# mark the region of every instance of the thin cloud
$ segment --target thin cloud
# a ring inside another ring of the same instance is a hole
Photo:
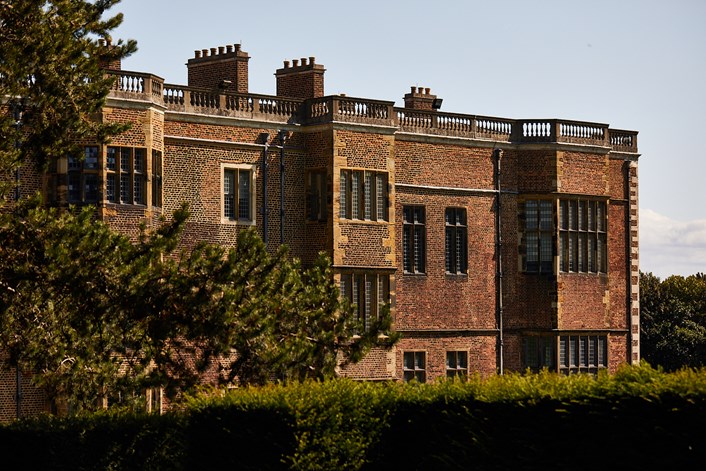
[[[640,269],[644,272],[650,272],[662,278],[672,275],[681,275],[686,276],[700,272],[706,272],[706,219],[686,221],[677,221],[649,209],[640,209]]]

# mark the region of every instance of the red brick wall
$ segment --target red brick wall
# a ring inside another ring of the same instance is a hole
[[[17,418],[17,404],[16,399],[17,387],[17,378],[15,368],[7,366],[7,355],[0,353],[0,423],[7,423]],[[22,397],[20,403],[20,417],[30,417],[50,412],[50,402],[43,390],[34,387],[31,383],[31,375],[26,372],[22,372],[20,379],[20,388]]]
[[[422,351],[426,353],[426,373],[427,381],[432,381],[446,377],[446,351],[468,351],[468,369],[471,374],[476,373],[486,376],[496,373],[496,337],[492,335],[478,335],[448,332],[433,332],[423,333],[419,332],[412,335],[405,335],[396,346],[396,378],[401,380],[403,376],[403,352],[408,351]]]

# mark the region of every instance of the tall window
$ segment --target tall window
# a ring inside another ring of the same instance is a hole
[[[559,371],[566,374],[583,372],[596,373],[599,369],[607,368],[607,336],[603,335],[566,335],[559,338]]]
[[[307,214],[307,219],[313,221],[326,221],[327,217],[327,210],[328,206],[327,201],[328,192],[327,183],[327,175],[325,170],[318,170],[316,171],[309,171],[307,174],[306,189],[307,187],[307,206],[306,210]]]
[[[446,351],[446,371],[447,377],[453,378],[454,377],[466,377],[468,373],[468,353],[465,351]]]
[[[468,242],[467,227],[466,209],[462,208],[446,208],[445,215],[445,246],[446,272],[456,274],[467,274],[467,261],[468,257],[467,246]]]
[[[68,192],[67,196],[69,202],[74,203],[83,202],[94,203],[98,201],[99,195],[98,160],[99,150],[99,146],[86,146],[82,157],[68,156],[68,170],[67,174]]]
[[[403,232],[402,236],[403,262],[403,268],[405,273],[425,273],[425,267],[426,249],[425,240],[426,236],[425,215],[425,208],[422,206],[403,206]]]
[[[405,382],[408,382],[415,379],[422,383],[426,381],[426,352],[418,351],[403,352],[403,378]]]
[[[249,167],[223,168],[223,218],[230,221],[253,222],[253,205],[252,184],[251,184],[253,172],[252,167],[248,166]]]
[[[146,149],[140,148],[108,146],[106,156],[106,200],[111,203],[132,204],[146,204],[145,186],[146,178]]]
[[[603,273],[607,272],[607,262],[606,203],[601,201],[573,200],[561,200],[560,205],[560,268],[562,272]]]
[[[524,229],[524,244],[525,248],[524,265],[525,272],[530,273],[538,273],[549,274],[553,272],[553,248],[552,238],[554,227],[553,220],[552,201],[546,200],[529,200],[524,203],[525,226]]]
[[[342,273],[340,279],[340,292],[342,297],[350,302],[355,307],[358,320],[360,320],[365,330],[369,330],[374,320],[377,320],[382,307],[390,302],[390,277],[386,274],[366,273],[355,272],[351,273]]]
[[[555,356],[556,346],[556,336],[527,336],[522,338],[523,356],[523,367],[528,368],[533,371],[538,371],[543,368],[554,369],[556,366]]]
[[[340,208],[339,217],[345,219],[355,219],[377,221],[388,221],[388,174],[384,172],[341,169],[340,180]]]
[[[157,150],[152,150],[152,205],[158,207],[162,207],[162,153]]]

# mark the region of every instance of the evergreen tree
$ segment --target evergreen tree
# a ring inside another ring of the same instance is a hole
[[[330,262],[323,254],[312,268],[304,269],[287,255],[286,247],[270,256],[254,230],[242,231],[235,250],[204,243],[191,252],[178,252],[177,245],[188,211],[183,207],[151,234],[144,234],[137,245],[94,218],[90,207],[76,214],[41,207],[37,201],[25,201],[0,216],[0,333],[0,349],[10,354],[11,363],[35,374],[34,381],[54,398],[66,398],[81,410],[99,407],[98,397],[135,397],[148,386],[163,386],[172,398],[204,381],[261,384],[269,381],[333,377],[339,362],[357,361],[373,346],[395,342],[388,309],[366,332],[351,307],[342,301],[331,274]]]
[[[5,103],[0,109],[0,173],[7,175],[24,162],[44,170],[59,157],[69,155],[82,155],[77,145],[82,139],[102,141],[125,128],[121,125],[101,123],[97,117],[114,80],[106,75],[100,67],[101,61],[109,61],[127,56],[136,50],[136,43],[131,40],[106,47],[102,42],[110,42],[110,32],[122,22],[122,14],[105,19],[106,12],[121,0],[0,0],[0,104]],[[5,196],[12,185],[11,180],[0,187],[0,197]]]

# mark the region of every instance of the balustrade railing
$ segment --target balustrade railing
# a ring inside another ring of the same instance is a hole
[[[482,117],[474,117],[477,137],[484,137],[499,140],[509,140],[512,134],[514,124],[513,120],[500,118]]]
[[[629,152],[637,152],[637,131],[629,131],[609,129],[609,139],[612,149],[616,151]]]
[[[169,110],[176,111],[202,113],[209,113],[227,116],[250,118],[260,117],[264,119],[287,122],[298,115],[302,104],[302,100],[273,96],[250,94],[239,94],[235,93],[200,89],[168,84],[163,89],[163,103]]]
[[[303,100],[266,95],[244,94],[165,84],[161,78],[145,73],[112,70],[105,72],[116,77],[110,92],[112,96],[123,98],[136,98],[163,104],[168,110],[270,120],[280,122],[292,122],[299,121],[312,124],[335,121],[372,124],[398,127],[402,131],[523,143],[565,143],[604,146],[623,152],[637,152],[637,132],[610,129],[604,124],[565,120],[545,119],[514,120],[510,119],[393,107],[393,102],[338,96],[332,96]]]
[[[306,101],[305,117],[306,121],[315,122],[337,121],[376,124],[381,125],[395,125],[395,119],[392,102],[348,97],[342,96],[330,96],[313,99]]]
[[[114,81],[110,91],[111,95],[121,97],[133,97],[137,99],[160,100],[162,95],[163,83],[162,79],[151,74],[121,70],[106,70],[106,73],[114,77]]]

